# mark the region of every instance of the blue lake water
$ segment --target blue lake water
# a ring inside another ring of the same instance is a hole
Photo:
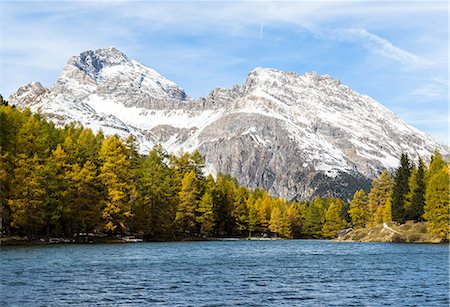
[[[94,306],[281,306],[449,306],[449,245],[374,243],[351,243],[305,240],[286,241],[229,241],[82,245],[63,245],[16,247],[0,247],[0,306],[63,306],[67,305]]]

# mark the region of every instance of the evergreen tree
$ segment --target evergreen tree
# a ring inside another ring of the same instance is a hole
[[[404,208],[405,204],[405,198],[409,191],[409,179],[411,172],[412,167],[409,159],[408,154],[402,153],[400,160],[400,165],[397,169],[395,175],[393,183],[391,208],[392,216],[392,220],[398,222],[403,223],[405,220],[405,212]]]
[[[370,214],[368,206],[368,198],[364,190],[360,189],[355,193],[353,198],[350,204],[350,208],[349,213],[351,217],[353,226],[356,228],[363,228],[369,223],[370,219]]]
[[[411,175],[409,179],[409,191],[405,198],[405,216],[406,220],[422,220],[423,218],[425,199],[425,166],[421,158],[419,158],[418,167],[413,169]]]
[[[334,237],[337,232],[345,228],[347,224],[341,217],[340,213],[343,205],[343,201],[336,199],[331,202],[325,214],[325,222],[322,228],[322,233],[323,237],[328,238]]]
[[[378,224],[383,222],[383,217],[382,213],[384,209],[386,202],[388,198],[392,192],[392,181],[389,172],[385,170],[380,175],[380,176],[372,181],[372,187],[370,191],[368,196],[369,202],[369,210],[371,217],[371,222],[369,222],[368,226],[374,226]]]

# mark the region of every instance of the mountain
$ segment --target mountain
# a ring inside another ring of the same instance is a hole
[[[362,95],[328,76],[320,76],[313,72],[302,75],[268,68],[257,68],[250,72],[245,82],[230,89],[216,88],[206,98],[192,99],[178,86],[144,65],[129,59],[114,47],[81,53],[69,59],[55,84],[48,90],[38,82],[25,85],[8,98],[11,104],[38,110],[60,125],[73,121],[96,130],[102,129],[105,134],[117,134],[123,137],[132,134],[137,136],[143,153],[159,142],[169,152],[198,150],[205,156],[208,172],[215,174],[219,172],[229,173],[241,183],[252,188],[259,186],[268,190],[271,194],[292,199],[310,198],[317,194],[338,196],[348,198],[360,187],[368,187],[371,181],[383,168],[396,168],[400,152],[408,152],[415,160],[419,155],[428,158],[436,147],[445,155],[449,154],[449,148],[441,145],[428,135],[408,125],[392,112],[368,96]]]

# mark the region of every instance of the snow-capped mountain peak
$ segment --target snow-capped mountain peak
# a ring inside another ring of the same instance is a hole
[[[229,173],[249,187],[261,186],[275,195],[291,198],[307,198],[317,194],[350,197],[356,189],[369,184],[371,179],[383,169],[396,167],[401,152],[408,152],[415,160],[419,155],[427,159],[436,147],[445,155],[449,155],[449,149],[438,143],[428,135],[408,125],[386,108],[368,96],[360,94],[327,75],[321,76],[314,72],[300,74],[268,68],[257,67],[249,73],[242,86],[237,85],[230,89],[217,88],[204,98],[196,100],[187,99],[185,92],[174,83],[147,66],[129,59],[117,49],[112,47],[83,53],[71,58],[50,91],[37,84],[26,85],[8,99],[20,107],[29,106],[34,110],[40,109],[50,119],[62,125],[73,120],[95,130],[101,129],[107,134],[136,135],[144,153],[158,143],[171,152],[199,150],[205,157],[208,170],[213,173],[220,172]]]
[[[104,67],[109,67],[117,65],[125,64],[129,61],[125,54],[124,54],[114,47],[110,47],[108,48],[98,49],[94,51],[92,50],[82,52],[78,56],[74,56],[68,60],[68,65],[72,65],[76,67],[85,73],[93,78],[97,77]]]

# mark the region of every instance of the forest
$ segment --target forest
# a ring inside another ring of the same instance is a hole
[[[445,239],[449,238],[449,165],[436,150],[428,164],[421,160],[412,162],[407,154],[402,154],[399,167],[391,174],[387,169],[373,180],[370,191],[358,190],[350,201],[331,197],[317,197],[309,201],[290,201],[270,196],[267,192],[259,188],[252,190],[238,184],[237,180],[226,174],[204,175],[205,162],[199,152],[170,154],[157,144],[146,156],[138,153],[136,140],[132,135],[124,140],[72,124],[59,128],[39,114],[33,114],[29,109],[19,110],[1,100],[0,112],[0,227],[3,234],[25,236],[30,240],[53,237],[75,238],[86,233],[109,235],[135,235],[148,241],[191,240],[224,237],[248,237],[266,235],[282,238],[334,238],[337,232],[349,227],[362,228],[388,221],[403,223],[408,220],[428,221],[430,233]]]

